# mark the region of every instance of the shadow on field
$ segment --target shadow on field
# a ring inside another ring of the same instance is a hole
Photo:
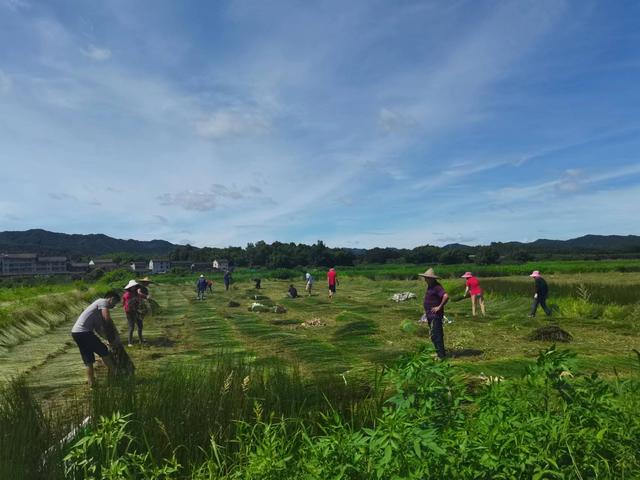
[[[450,350],[447,352],[449,357],[454,358],[460,358],[480,356],[484,353],[483,350],[465,348],[467,349],[460,349]]]
[[[338,340],[371,335],[378,333],[378,328],[376,323],[371,320],[362,320],[349,323],[338,329],[334,334],[334,339]]]
[[[146,340],[147,345],[157,347],[171,347],[175,346],[176,342],[166,337],[160,337],[158,338],[150,339]]]

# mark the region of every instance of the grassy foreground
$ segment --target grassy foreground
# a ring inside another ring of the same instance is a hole
[[[637,301],[640,274],[615,272],[549,275],[551,303],[557,307],[554,321],[573,335],[572,356],[555,350],[541,358],[538,353],[550,344],[526,340],[532,329],[549,323],[546,318],[527,319],[532,284],[528,277],[482,278],[487,294],[488,317],[471,317],[469,299],[462,299],[461,279],[443,281],[453,300],[447,307],[445,339],[451,358],[445,365],[433,364],[426,354],[412,355],[430,344],[427,331],[417,324],[425,285],[416,280],[375,279],[343,274],[337,297],[330,303],[321,281],[311,298],[285,299],[286,288],[293,282],[303,294],[302,281],[264,280],[262,291],[253,290],[249,271],[225,293],[218,282],[204,303],[195,300],[194,278],[165,277],[151,291],[163,310],[145,323],[148,344],[129,349],[138,369],[135,380],[114,384],[102,378],[102,386],[88,396],[78,352],[68,333],[74,312],[50,312],[49,327],[25,331],[19,341],[0,350],[0,379],[21,374],[22,380],[7,385],[0,401],[0,450],[8,454],[0,462],[32,475],[21,478],[90,478],[90,470],[73,470],[75,464],[96,469],[96,478],[424,478],[550,478],[604,478],[636,478],[639,474],[637,462],[637,428],[638,358],[632,349],[640,349],[640,308]],[[45,467],[19,445],[35,445],[39,456],[90,413],[87,450],[74,449],[72,464],[62,462],[73,441],[50,452]],[[250,313],[247,308],[253,302],[284,305],[287,313]],[[395,304],[388,297],[403,290],[415,293],[419,299]],[[117,446],[105,452],[95,439],[107,434]],[[105,476],[105,470],[125,465],[129,476]],[[586,457],[576,441],[606,452]],[[442,390],[453,404],[428,403]],[[450,455],[468,459],[457,470],[446,460]],[[434,405],[444,409],[452,419],[441,424]],[[124,319],[120,307],[113,314],[123,334]],[[397,358],[408,353],[410,357],[398,366]],[[420,395],[422,384],[434,389]],[[79,299],[88,292],[79,292],[68,297]],[[273,473],[266,458],[274,458]],[[528,433],[530,423],[540,429]],[[593,406],[601,409],[586,415]]]

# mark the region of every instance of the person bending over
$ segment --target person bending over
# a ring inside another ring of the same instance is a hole
[[[115,372],[115,364],[108,348],[105,344],[101,342],[95,332],[100,327],[102,322],[112,322],[110,315],[110,311],[120,300],[120,296],[117,291],[111,290],[102,298],[98,299],[89,305],[80,315],[72,327],[71,334],[80,351],[81,356],[86,368],[87,381],[89,386],[93,387],[95,383],[95,379],[94,366],[96,353],[100,356],[107,367],[110,374]]]

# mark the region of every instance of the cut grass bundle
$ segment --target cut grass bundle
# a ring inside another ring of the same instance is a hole
[[[549,325],[538,328],[531,333],[527,338],[533,341],[547,341],[568,343],[573,339],[572,335],[558,326],[556,325]]]

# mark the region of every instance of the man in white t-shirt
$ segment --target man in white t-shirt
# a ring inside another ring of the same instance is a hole
[[[95,362],[95,353],[97,353],[111,372],[115,371],[115,365],[108,348],[98,337],[95,333],[96,330],[102,331],[102,326],[104,322],[112,322],[109,311],[120,301],[120,295],[115,289],[106,294],[104,298],[101,298],[95,301],[82,312],[76,321],[71,331],[71,335],[78,346],[84,363],[86,367],[87,380],[90,387],[94,386],[95,380],[94,369],[93,365]]]

